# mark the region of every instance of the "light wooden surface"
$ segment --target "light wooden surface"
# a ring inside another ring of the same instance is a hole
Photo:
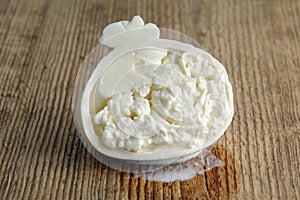
[[[195,199],[300,199],[300,32],[300,1],[295,0],[281,1],[240,0],[198,1],[166,0],[119,1],[30,0],[0,0],[0,199]],[[236,112],[231,126],[218,143],[214,151],[225,164],[225,167],[218,168],[188,181],[168,183],[152,182],[131,177],[129,173],[122,173],[108,168],[97,161],[86,151],[77,135],[72,119],[71,104],[72,87],[80,63],[97,44],[97,39],[106,23],[127,19],[137,14],[141,15],[146,21],[155,23],[162,27],[178,30],[198,40],[204,48],[223,63],[227,68],[234,92]]]

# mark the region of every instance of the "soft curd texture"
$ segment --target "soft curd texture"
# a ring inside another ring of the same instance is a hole
[[[232,114],[231,101],[229,94],[231,87],[228,85],[226,72],[224,69],[214,65],[200,56],[193,56],[181,51],[170,50],[166,50],[166,54],[162,53],[152,60],[160,60],[159,64],[143,62],[142,65],[138,65],[141,61],[138,59],[126,64],[130,65],[130,73],[135,73],[140,77],[145,77],[146,82],[142,82],[140,86],[135,87],[130,90],[113,95],[106,103],[102,110],[95,115],[94,122],[101,127],[102,131],[99,137],[108,147],[122,149],[127,151],[142,152],[149,152],[162,148],[191,148],[196,145],[198,147],[203,145],[208,137],[212,137],[220,134]],[[126,78],[126,74],[122,77],[119,77],[119,82]],[[100,87],[101,93],[106,88]],[[118,84],[113,87],[117,90]],[[134,54],[140,54],[136,50]]]

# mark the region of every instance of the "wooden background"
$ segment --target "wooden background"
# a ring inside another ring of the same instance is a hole
[[[221,0],[217,1],[147,0],[118,1],[114,0],[101,1],[91,0],[86,1],[64,0],[0,0],[0,166],[0,199],[157,199],[263,199],[300,199],[300,32],[300,1]],[[138,13],[147,21],[155,23],[162,27],[178,30],[198,40],[206,50],[222,62],[227,68],[234,92],[236,112],[231,126],[218,143],[214,151],[226,165],[188,181],[168,183],[153,182],[135,178],[131,174],[118,172],[101,164],[87,152],[76,133],[71,110],[72,88],[78,68],[84,59],[95,46],[103,28],[108,23],[120,20],[128,20]]]

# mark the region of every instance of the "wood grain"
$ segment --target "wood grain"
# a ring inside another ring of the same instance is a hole
[[[0,155],[0,199],[197,199],[300,199],[300,15],[300,2],[296,0],[284,1],[259,0],[249,1],[230,0],[202,1],[156,0],[104,1],[90,0],[84,1],[64,0],[0,0]],[[204,48],[225,65],[232,83],[235,97],[235,114],[233,122],[226,133],[218,142],[213,152],[225,163],[225,167],[220,167],[187,181],[168,183],[145,181],[130,174],[116,171],[105,166],[92,157],[83,146],[76,132],[72,117],[71,105],[73,84],[80,64],[97,43],[97,39],[106,23],[128,19],[137,14],[141,15],[147,22],[152,22],[164,27],[180,31],[198,40]]]

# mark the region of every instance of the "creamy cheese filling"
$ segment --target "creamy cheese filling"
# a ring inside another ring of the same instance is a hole
[[[218,137],[228,125],[228,121],[232,116],[232,112],[230,94],[231,90],[225,69],[218,66],[201,55],[194,55],[178,50],[152,48],[154,49],[146,49],[135,50],[124,55],[111,65],[103,75],[97,87],[98,98],[95,98],[97,109],[101,109],[94,117],[94,124],[102,130],[98,134],[101,141],[108,147],[121,149],[125,151],[138,152],[149,152],[156,151],[160,149],[183,149],[203,146],[207,142],[208,138]]]

